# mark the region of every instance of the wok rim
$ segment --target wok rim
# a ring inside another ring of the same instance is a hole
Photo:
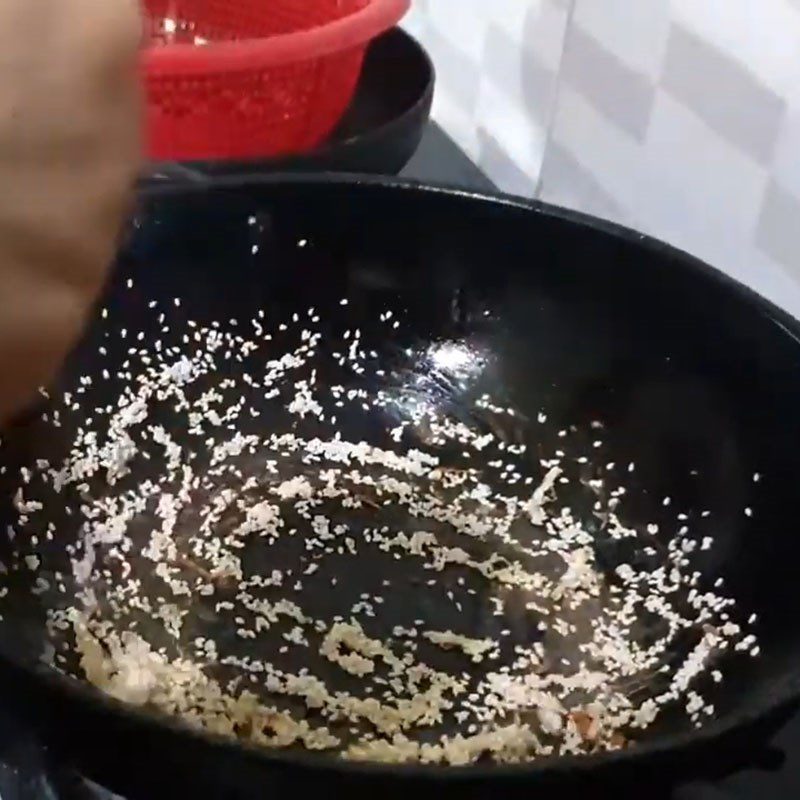
[[[159,715],[110,697],[93,686],[41,663],[33,664],[11,655],[6,641],[0,644],[0,658],[58,696],[92,706],[94,711],[112,714],[117,722],[140,725],[143,730],[158,731],[191,738],[194,742],[260,763],[265,768],[301,769],[311,776],[338,775],[349,778],[405,780],[438,783],[515,781],[531,778],[586,777],[590,774],[615,768],[634,768],[667,756],[674,757],[705,746],[766,719],[800,702],[800,665],[784,671],[771,688],[769,702],[750,703],[695,730],[645,740],[622,750],[585,755],[544,757],[521,764],[447,766],[415,763],[403,764],[352,761],[322,753],[271,749],[196,730],[177,718]],[[465,201],[542,215],[636,245],[646,255],[673,259],[702,274],[730,292],[738,294],[741,300],[762,310],[785,334],[800,343],[800,322],[753,289],[689,253],[656,238],[611,221],[541,201],[498,192],[485,192],[394,177],[339,173],[272,173],[213,177],[202,183],[145,186],[137,194],[140,201],[199,196],[222,192],[255,190],[279,186],[307,187],[334,186],[357,191],[360,186],[391,192],[455,197]]]

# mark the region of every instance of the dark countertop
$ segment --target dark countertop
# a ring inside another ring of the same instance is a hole
[[[471,160],[465,155],[448,135],[436,123],[431,123],[426,130],[418,150],[406,167],[400,174],[404,177],[425,182],[455,186],[481,191],[493,191],[496,187]]]

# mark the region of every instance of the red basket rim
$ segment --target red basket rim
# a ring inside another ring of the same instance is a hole
[[[148,75],[167,74],[199,74],[208,72],[210,65],[216,70],[234,71],[251,68],[255,65],[266,67],[316,58],[363,44],[395,25],[410,8],[411,0],[372,0],[363,8],[343,18],[306,30],[263,38],[211,43],[201,46],[185,43],[146,48],[140,54]]]

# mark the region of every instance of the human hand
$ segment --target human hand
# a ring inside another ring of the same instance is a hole
[[[0,421],[21,407],[40,384],[47,383],[80,333],[86,313],[104,283],[139,162],[140,119],[137,56],[141,33],[137,0],[1,0],[0,5],[0,359]]]

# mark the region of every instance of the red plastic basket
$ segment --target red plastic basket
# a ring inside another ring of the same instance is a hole
[[[323,141],[341,117],[353,95],[367,45],[375,37],[394,25],[409,8],[410,0],[145,0],[149,41],[143,52],[143,69],[147,94],[147,132],[150,158],[157,160],[206,160],[263,157],[310,149]]]

